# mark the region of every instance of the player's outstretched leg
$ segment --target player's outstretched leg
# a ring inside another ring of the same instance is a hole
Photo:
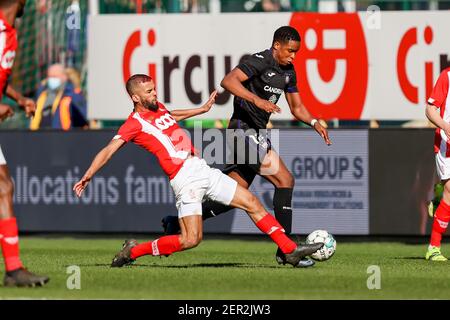
[[[430,240],[429,246],[427,252],[425,256],[426,260],[435,261],[447,261],[448,259],[442,254],[440,249],[441,245],[442,236],[445,232],[447,228],[448,224],[450,220],[450,185],[448,179],[444,184],[444,191],[443,196],[437,209],[434,218]]]
[[[275,217],[283,227],[287,235],[291,234],[292,224],[292,195],[295,182],[294,178],[287,168],[283,161],[275,151],[271,150],[265,157],[262,165],[260,169],[261,173],[261,176],[268,180],[275,186],[275,190],[273,198],[273,204]],[[282,250],[278,247],[275,257],[278,264],[286,264],[286,260]],[[300,260],[298,267],[305,268],[313,266],[315,263],[313,260],[306,258]]]
[[[164,236],[155,240],[139,244],[137,240],[133,239],[125,240],[121,250],[116,254],[111,263],[111,267],[120,267],[132,264],[139,257],[147,255],[160,256],[164,255],[167,256],[175,252],[182,250],[179,239],[181,235],[173,235],[169,236]]]
[[[111,267],[120,267],[131,264],[138,258],[145,255],[162,256],[168,256],[176,252],[194,248],[202,241],[202,220],[201,215],[189,215],[180,219],[181,233],[180,235],[172,235],[164,236],[153,241],[139,244],[133,239],[125,241],[121,250],[117,253],[112,262]]]
[[[19,256],[19,243],[17,221],[13,214],[13,185],[6,165],[0,165],[0,241],[5,265],[6,273],[4,277],[4,285],[7,286],[32,286],[31,287],[43,285],[49,281],[49,277],[36,275],[30,272],[24,268]]]
[[[233,199],[231,203],[232,206],[245,210],[256,225],[260,230],[270,236],[272,240],[276,243],[284,255],[285,263],[298,267],[299,262],[305,257],[310,255],[320,249],[324,245],[323,243],[309,244],[297,244],[287,237],[282,226],[278,222],[275,218],[266,211],[258,199],[248,190],[238,185]]]

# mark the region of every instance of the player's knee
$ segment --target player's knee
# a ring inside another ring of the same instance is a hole
[[[295,182],[295,180],[293,176],[288,172],[285,174],[278,176],[275,182],[275,187],[280,188],[294,188]]]
[[[195,247],[199,245],[202,240],[202,234],[200,233],[195,232],[188,235],[181,240],[181,244],[184,249],[190,249]]]
[[[9,177],[1,176],[0,177],[0,197],[8,197],[12,196],[14,191],[14,187],[12,181]]]
[[[286,177],[285,184],[284,188],[294,188],[295,184],[295,180],[292,174],[289,173]]]
[[[183,244],[184,249],[189,249],[194,248],[201,242],[194,238],[191,239],[186,239]]]

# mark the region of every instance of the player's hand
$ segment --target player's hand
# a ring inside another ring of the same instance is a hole
[[[314,128],[324,140],[327,145],[331,145],[332,143],[330,139],[329,138],[328,132],[326,128],[324,128],[318,121],[314,124]]]
[[[261,99],[257,102],[256,106],[261,109],[267,112],[272,113],[281,113],[281,109],[276,105],[268,100]]]
[[[13,109],[9,106],[8,105],[0,104],[0,122],[4,121],[6,118],[11,117],[14,113]]]
[[[80,197],[82,193],[89,183],[91,179],[88,177],[84,176],[81,180],[74,185],[73,190],[79,198]]]
[[[36,110],[36,106],[35,101],[29,98],[23,97],[17,101],[18,105],[24,109],[27,117],[34,116]]]
[[[209,111],[214,104],[215,102],[215,100],[218,94],[217,90],[214,90],[211,94],[208,100],[202,107],[202,108],[205,113]]]

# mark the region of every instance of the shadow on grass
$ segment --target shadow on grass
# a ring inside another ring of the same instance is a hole
[[[175,265],[159,266],[157,267],[169,268],[231,268],[235,267],[244,268],[274,268],[274,266],[260,265],[251,264],[239,263],[200,263],[196,264]]]
[[[414,257],[396,257],[393,259],[400,260],[421,260],[426,261],[426,259],[424,257],[420,256],[416,256]]]
[[[154,264],[144,264],[136,263],[131,265],[125,266],[122,268],[140,268],[144,267],[159,268],[232,268],[236,267],[243,268],[281,268],[281,266],[274,266],[260,265],[240,263],[200,263],[194,264],[172,265],[161,265],[153,263]],[[102,264],[98,263],[96,264],[77,264],[77,266],[82,267],[110,267],[110,264]]]

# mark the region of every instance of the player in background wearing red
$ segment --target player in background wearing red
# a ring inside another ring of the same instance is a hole
[[[209,111],[215,100],[218,91],[213,92],[206,104],[199,108],[169,111],[157,99],[154,82],[148,75],[134,75],[127,81],[126,88],[134,104],[134,109],[111,142],[97,154],[88,170],[79,182],[75,184],[73,189],[79,197],[92,178],[111,158],[113,154],[130,140],[156,156],[163,170],[168,176],[176,198],[181,234],[164,236],[151,242],[139,244],[134,239],[126,240],[120,252],[114,258],[111,267],[120,267],[131,263],[141,256],[148,255],[158,256],[166,255],[196,247],[202,241],[202,202],[204,198],[245,210],[259,229],[271,237],[286,256],[286,262],[294,266],[304,257],[313,253],[322,247],[323,243],[298,245],[286,236],[283,228],[274,217],[267,212],[257,198],[245,188],[219,170],[209,167],[204,160],[196,156],[191,140],[176,122]]]
[[[39,286],[43,285],[49,281],[49,277],[35,275],[24,268],[19,256],[18,228],[13,209],[13,185],[6,162],[0,146],[0,240],[6,272],[4,279],[4,286]],[[16,101],[25,111],[28,116],[33,115],[35,110],[35,104],[33,100],[24,97],[7,84],[14,61],[17,47],[17,37],[14,23],[17,17],[21,17],[25,6],[26,0],[2,0],[0,3],[0,101],[4,92],[8,96]],[[13,110],[7,105],[0,104],[0,122],[8,117],[13,115]]]
[[[438,79],[428,100],[428,104],[426,108],[426,115],[431,122],[437,126],[435,137],[434,149],[436,154],[436,165],[438,174],[444,187],[443,196],[437,209],[434,218],[429,246],[425,258],[432,261],[447,261],[448,259],[440,251],[442,236],[446,231],[450,218],[450,122],[450,99],[449,94],[450,68],[443,70]]]

